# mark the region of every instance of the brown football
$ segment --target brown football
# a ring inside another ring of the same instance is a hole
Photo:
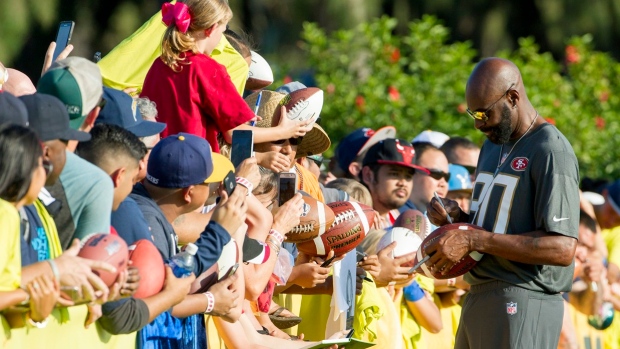
[[[430,233],[430,227],[431,225],[426,216],[421,212],[417,210],[411,209],[403,212],[399,215],[394,224],[394,227],[401,227],[406,228],[412,231],[416,234],[422,239],[425,239]]]
[[[82,240],[83,244],[78,254],[79,257],[106,262],[116,268],[116,273],[98,270],[93,270],[93,272],[100,277],[107,286],[112,286],[115,282],[119,273],[125,270],[127,266],[129,258],[128,246],[124,240],[119,236],[105,233],[97,233],[86,237]]]
[[[464,257],[457,263],[445,274],[441,274],[441,272],[437,270],[431,270],[424,264],[415,272],[423,274],[428,277],[438,279],[449,279],[457,277],[470,271],[484,255],[475,251]],[[447,231],[460,229],[461,230],[485,230],[482,228],[473,224],[463,223],[455,223],[451,224],[445,225],[434,230],[429,236],[425,238],[418,250],[413,265],[415,265],[426,256],[425,248],[435,240],[444,235]]]
[[[332,209],[335,216],[332,226],[323,234],[310,241],[297,244],[299,250],[311,256],[319,256],[324,257],[333,249],[336,256],[340,256],[354,249],[363,240],[373,223],[375,215],[374,211],[371,207],[352,201],[340,201],[326,205]]]
[[[303,207],[303,211],[300,217],[300,223],[285,235],[285,242],[297,243],[309,241],[325,233],[327,229],[329,229],[334,221],[335,217],[334,213],[330,207],[319,201],[309,196],[303,196],[302,198],[304,202]]]

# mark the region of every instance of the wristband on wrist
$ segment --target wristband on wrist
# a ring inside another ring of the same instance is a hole
[[[410,285],[406,286],[403,290],[403,295],[406,300],[411,302],[415,302],[421,299],[425,296],[424,292],[416,281],[413,281]]]
[[[278,242],[280,244],[283,242],[284,238],[282,234],[276,230],[275,229],[271,229],[269,233],[269,236],[271,236],[275,238]]]
[[[253,190],[253,186],[251,182],[247,179],[243,177],[236,177],[236,183],[245,187],[248,191],[247,196],[250,196]]]
[[[46,327],[46,326],[48,322],[48,318],[44,319],[44,320],[39,322],[35,321],[31,318],[30,312],[29,311],[26,315],[27,321],[30,326],[41,329]]]
[[[59,282],[60,280],[60,274],[56,264],[54,260],[53,259],[49,259],[45,261],[48,262],[56,280],[57,281]]]
[[[205,314],[209,314],[213,311],[215,304],[215,300],[214,295],[210,292],[204,292],[206,293],[202,293],[206,296],[207,300],[207,306],[204,312]]]
[[[456,282],[456,278],[451,278],[446,280],[447,282],[447,286],[450,287],[455,287]]]

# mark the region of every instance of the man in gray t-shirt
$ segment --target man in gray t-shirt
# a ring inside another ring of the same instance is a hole
[[[426,264],[434,270],[447,271],[463,257],[474,251],[484,254],[478,263],[464,278],[473,286],[464,304],[454,348],[556,348],[562,323],[563,305],[559,292],[570,291],[573,271],[573,259],[577,240],[579,218],[578,171],[577,160],[569,143],[561,133],[541,117],[528,100],[519,70],[512,62],[497,58],[488,58],[477,64],[468,81],[466,91],[469,115],[475,119],[475,127],[488,137],[482,148],[477,168],[470,214],[465,214],[454,201],[444,199],[445,211],[435,198],[429,204],[429,217],[434,224],[445,225],[447,212],[455,222],[468,222],[483,228],[476,230],[450,230],[426,248],[426,253],[433,255]]]

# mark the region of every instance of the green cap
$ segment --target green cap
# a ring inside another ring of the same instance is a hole
[[[100,71],[97,65],[84,58],[78,57],[70,57],[65,59],[54,62],[50,68],[41,78],[38,83],[37,92],[52,95],[61,100],[66,106],[70,119],[70,127],[75,130],[80,128],[89,112],[95,108],[101,99],[103,91],[102,86],[102,79]]]

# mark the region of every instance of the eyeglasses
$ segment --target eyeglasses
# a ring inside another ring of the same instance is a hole
[[[466,110],[469,116],[476,120],[480,120],[484,122],[486,122],[489,118],[488,113],[495,105],[498,102],[507,95],[508,92],[512,90],[512,87],[516,84],[514,83],[510,85],[510,86],[502,96],[494,102],[484,111],[473,111],[468,108]]]
[[[310,155],[306,158],[312,161],[319,167],[321,167],[322,164],[324,159],[323,156],[317,155]]]
[[[416,170],[416,172],[425,174],[426,175],[431,177],[436,180],[440,180],[442,178],[447,182],[448,182],[452,174],[435,169],[431,169],[425,168],[430,172],[428,173],[427,173],[421,170]]]
[[[296,138],[292,138],[288,139],[288,140],[289,142],[292,146],[296,146],[300,144],[302,141],[303,137],[300,137]],[[280,145],[281,145],[285,143],[287,141],[287,139],[282,139],[280,140],[270,142],[273,144]]]
[[[53,170],[53,164],[47,160],[43,160],[42,163],[42,165],[45,171],[47,177]]]
[[[463,167],[467,170],[469,174],[475,174],[475,172],[477,168],[476,166],[470,166],[459,164],[455,164]]]

